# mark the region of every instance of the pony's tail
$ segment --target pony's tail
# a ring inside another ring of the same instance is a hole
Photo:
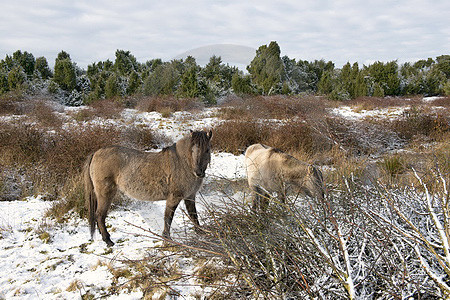
[[[84,180],[85,198],[85,203],[88,209],[88,217],[90,228],[91,240],[93,237],[95,232],[96,222],[96,218],[95,216],[97,208],[97,200],[96,196],[94,192],[94,188],[91,176],[90,175],[90,167],[93,156],[93,153],[88,156],[86,160],[83,171]]]

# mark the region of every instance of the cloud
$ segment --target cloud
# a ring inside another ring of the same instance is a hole
[[[0,6],[3,15],[0,21],[0,55],[12,54],[16,50],[28,51],[37,56],[44,55],[52,64],[58,52],[65,49],[82,68],[98,60],[114,59],[116,49],[130,50],[140,61],[156,58],[168,60],[187,50],[206,45],[217,44],[238,44],[255,48],[274,40],[279,43],[283,54],[292,58],[309,60],[320,59],[333,60],[338,67],[349,61],[367,62],[377,60],[385,61],[392,60],[408,61],[447,54],[450,47],[450,22],[447,15],[450,10],[450,1],[399,0],[361,1],[354,0],[336,1],[327,0],[311,1],[239,1],[235,0],[223,1],[190,0],[148,1],[139,0],[121,1],[94,0],[73,2],[48,0],[41,1],[19,0],[14,2],[3,2]]]

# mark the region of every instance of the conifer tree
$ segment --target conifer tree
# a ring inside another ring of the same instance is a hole
[[[76,86],[76,72],[75,67],[70,58],[69,54],[62,50],[58,55],[55,61],[54,76],[53,80],[59,85],[61,89],[68,91],[72,91]]]
[[[264,94],[269,94],[274,93],[277,88],[281,89],[281,85],[285,77],[285,69],[280,55],[281,51],[276,41],[272,41],[268,46],[266,45],[260,46],[256,53],[255,57],[247,68],[247,69],[251,75],[252,81],[257,85],[262,88]]]

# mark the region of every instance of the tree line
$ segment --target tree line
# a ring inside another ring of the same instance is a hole
[[[427,96],[438,95],[450,95],[450,55],[442,55],[437,57],[399,65],[397,61],[385,62],[376,62],[367,66],[349,62],[341,68],[336,68],[334,62],[322,60],[309,61],[292,59],[286,56],[281,56],[281,50],[276,41],[258,48],[253,59],[247,67],[248,74],[233,66],[223,63],[221,57],[213,56],[204,67],[198,65],[193,57],[165,62],[160,59],[153,59],[141,64],[129,51],[116,50],[114,61],[109,60],[96,62],[88,65],[87,70],[78,67],[67,52],[62,51],[57,55],[53,70],[49,66],[46,57],[34,57],[30,52],[18,50],[0,61],[0,94],[15,91],[30,94],[44,91],[52,94],[63,103],[69,105],[87,104],[100,99],[129,96],[139,94],[151,96],[168,95],[191,98],[199,98],[208,103],[215,103],[217,99],[232,93],[240,95],[309,94],[326,95],[332,99],[341,100],[351,99],[363,96],[396,96],[422,94]]]

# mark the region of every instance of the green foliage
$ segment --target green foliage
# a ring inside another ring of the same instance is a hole
[[[44,57],[40,57],[36,58],[36,63],[35,67],[39,74],[42,79],[48,79],[52,77],[53,75],[48,65],[47,59]]]
[[[437,66],[438,70],[445,74],[446,78],[449,79],[450,79],[450,55],[441,55],[436,58],[437,62]]]
[[[281,94],[288,95],[306,93],[327,95],[330,99],[343,100],[367,96],[423,95],[428,96],[450,94],[450,55],[440,55],[434,60],[430,58],[400,65],[396,61],[375,63],[361,67],[356,63],[347,63],[341,68],[335,68],[333,62],[322,60],[309,61],[292,59],[286,56],[280,57],[281,51],[278,43],[274,41],[266,45],[261,45],[247,69],[250,75],[245,75],[235,67],[224,64],[220,56],[212,56],[205,67],[198,66],[194,57],[188,57],[184,60],[174,60],[166,63],[159,59],[153,59],[141,64],[129,51],[116,50],[114,61],[109,60],[96,62],[88,66],[86,71],[77,67],[67,52],[61,51],[55,60],[54,73],[50,69],[46,57],[34,58],[33,54],[18,50],[0,61],[0,94],[8,91],[27,88],[29,92],[46,87],[63,103],[88,103],[108,97],[125,96],[141,93],[152,96],[168,95],[191,98],[199,98],[208,103],[216,103],[216,99],[223,97],[233,92],[239,95],[252,94]]]
[[[191,98],[195,98],[199,96],[199,84],[197,79],[197,75],[196,71],[194,67],[193,67],[184,73],[181,79],[180,94],[182,97]]]
[[[334,84],[333,75],[333,71],[325,71],[322,75],[318,84],[318,91],[320,94],[327,95],[332,93]]]
[[[169,63],[165,63],[158,65],[155,69],[147,78],[144,83],[144,94],[149,96],[166,95],[174,95],[180,80],[180,73],[177,66],[179,62],[175,60]]]
[[[14,52],[13,55],[13,60],[22,67],[27,76],[30,78],[32,77],[35,67],[35,59],[33,55],[34,54],[29,53],[26,51],[22,53],[19,49],[18,51]]]
[[[256,56],[255,57],[247,68],[247,69],[251,75],[252,81],[257,85],[262,88],[264,94],[268,95],[271,94],[276,94],[276,92],[281,86],[282,82],[285,78],[285,71],[282,59],[280,58],[281,51],[277,43],[273,41],[268,46],[266,45],[261,46],[256,52]]]
[[[239,95],[250,95],[254,93],[251,82],[251,80],[250,76],[240,75],[242,74],[236,73],[235,73],[232,78],[231,84],[234,92],[235,93]]]
[[[375,90],[376,85],[379,85],[383,90],[385,95],[399,95],[400,91],[400,80],[398,76],[398,65],[396,61],[392,61],[387,63],[377,62],[367,67],[365,71],[372,80],[373,89]]]
[[[2,94],[8,91],[9,90],[8,77],[7,73],[3,72],[0,69],[0,94]]]
[[[114,72],[107,80],[105,86],[105,94],[106,98],[113,98],[120,95],[119,83],[119,79],[117,75]]]
[[[134,71],[132,71],[128,79],[128,86],[126,92],[129,95],[135,94],[139,89],[142,83],[138,73]]]
[[[121,50],[117,50],[115,54],[115,60],[114,67],[117,72],[121,75],[123,76],[127,76],[134,72],[138,71],[139,65],[137,62],[136,58],[128,51]]]
[[[75,67],[71,60],[69,55],[65,51],[61,51],[58,55],[55,61],[54,74],[53,80],[60,86],[60,88],[66,91],[72,91],[76,86],[76,72]]]
[[[21,66],[17,65],[9,72],[8,77],[8,85],[10,90],[17,90],[22,89],[27,79],[27,78],[26,74]]]
[[[450,80],[447,80],[443,87],[444,93],[445,95],[450,96]]]

